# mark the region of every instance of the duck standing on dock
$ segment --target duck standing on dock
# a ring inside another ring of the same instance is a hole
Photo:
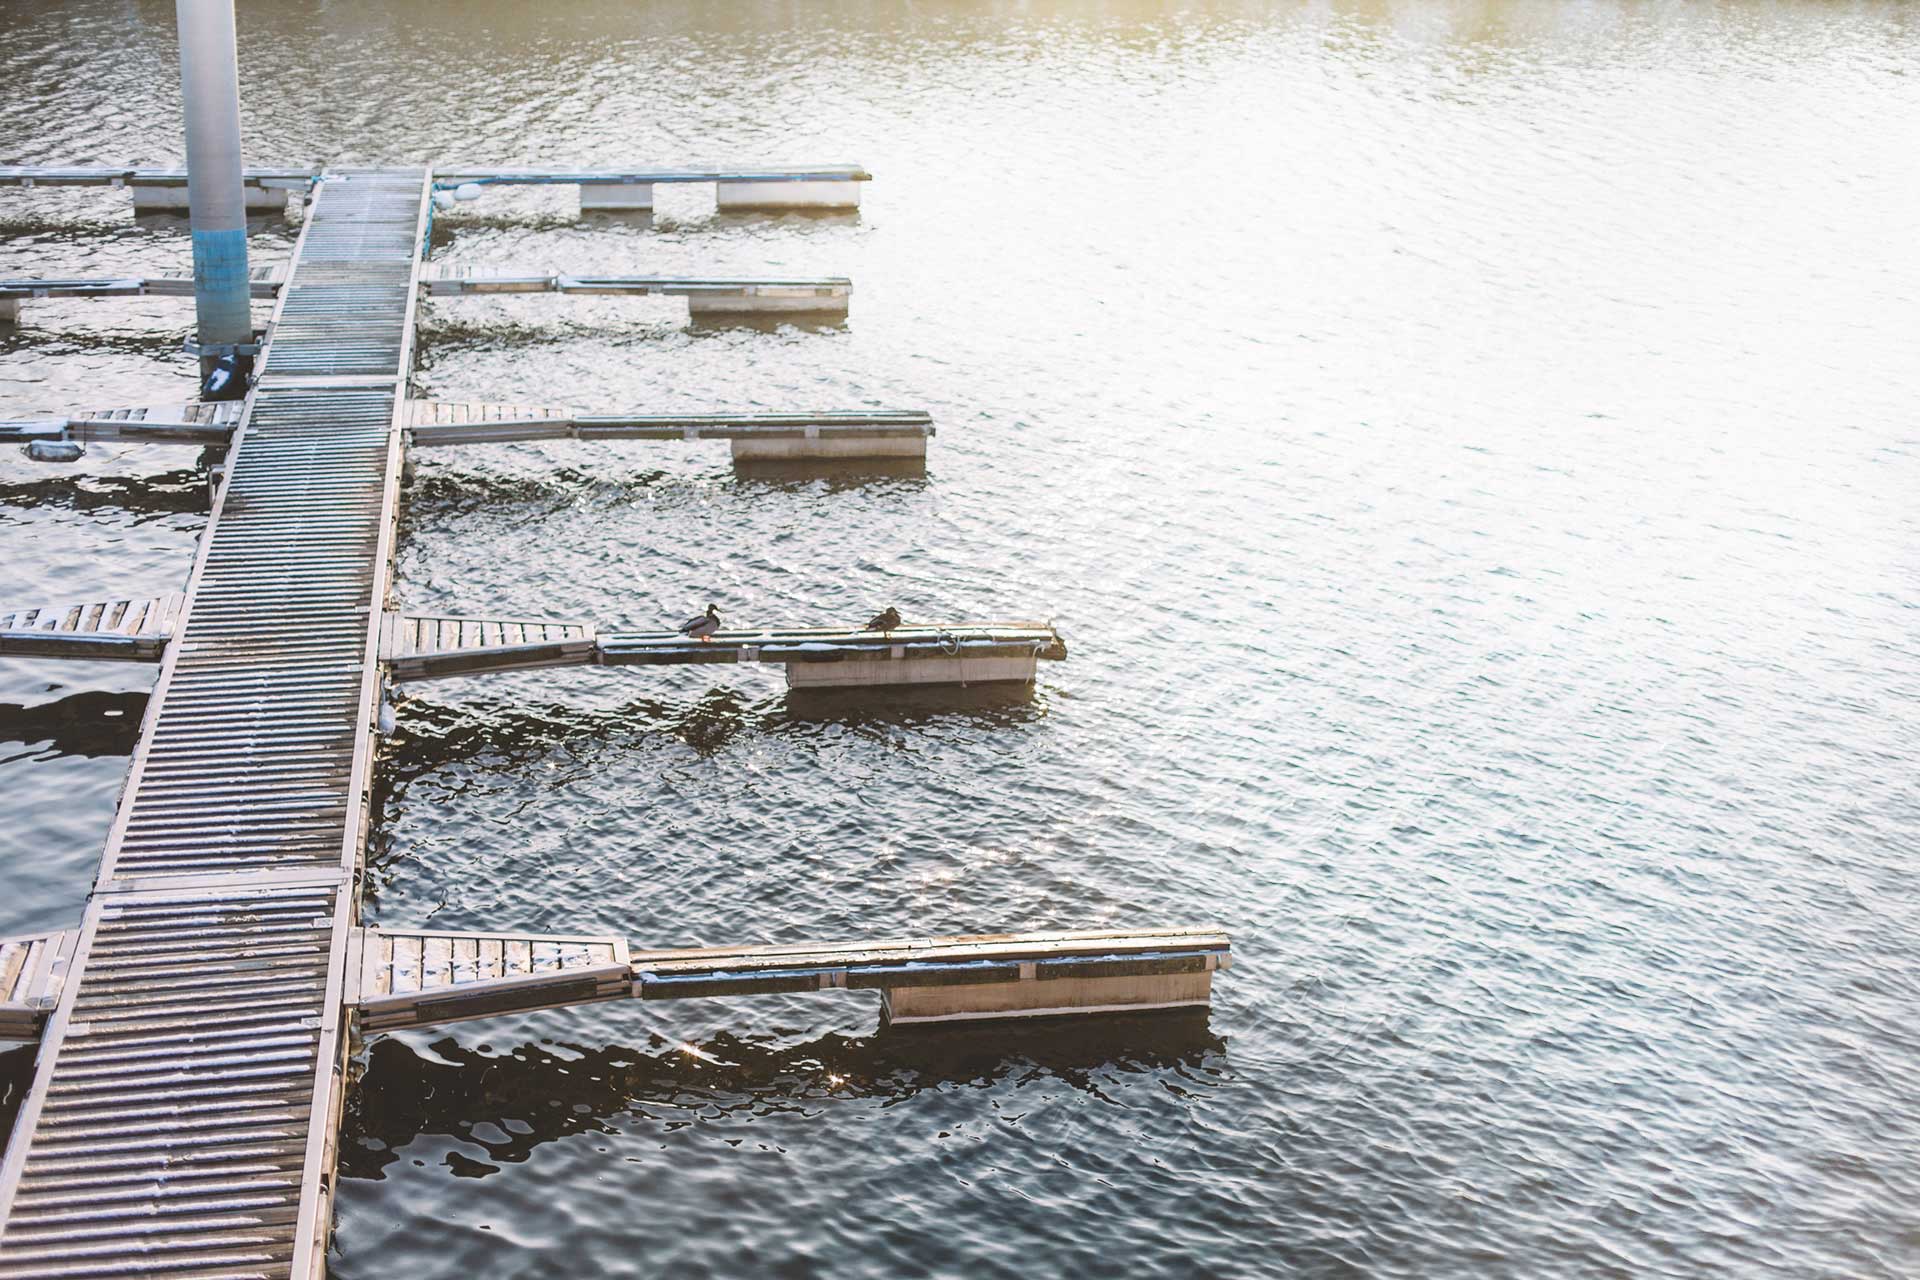
[[[890,606],[881,613],[872,618],[866,625],[865,630],[889,633],[901,625],[902,619],[897,608]]]
[[[720,616],[714,604],[709,603],[704,614],[689,619],[678,628],[680,634],[706,642],[710,642],[711,636],[719,630],[721,625]]]

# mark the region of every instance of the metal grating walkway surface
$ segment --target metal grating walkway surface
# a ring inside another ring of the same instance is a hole
[[[111,1276],[293,1277],[323,1274],[343,1065],[342,984],[366,824],[379,628],[387,588],[398,480],[396,421],[411,350],[414,297],[429,185],[425,170],[349,171],[319,184],[213,515],[199,549],[179,627],[161,670],[62,995],[43,1036],[34,1078],[0,1170],[0,1277]]]

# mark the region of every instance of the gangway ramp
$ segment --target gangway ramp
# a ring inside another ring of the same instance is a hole
[[[398,430],[430,181],[419,169],[340,172],[319,185],[276,310],[275,323],[192,574],[59,999],[51,1012],[0,1177],[0,1276],[321,1275],[344,1074],[344,964],[368,813],[380,606],[386,595],[398,484]]]

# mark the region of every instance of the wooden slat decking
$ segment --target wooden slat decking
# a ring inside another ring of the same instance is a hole
[[[848,989],[879,990],[1067,980],[1146,978],[1209,973],[1231,967],[1231,941],[1219,928],[1068,931],[636,951],[616,935],[500,933],[354,928],[348,941],[344,995],[366,1031],[389,1030],[625,998],[664,1000]],[[0,940],[0,1037],[32,1039],[49,991],[58,992],[62,964],[74,934]]]
[[[381,654],[395,680],[413,680],[540,667],[591,664],[596,658],[596,630],[590,623],[539,618],[490,618],[388,613],[383,621]]]
[[[578,621],[389,613],[382,624],[382,657],[395,681],[410,681],[533,668],[577,665],[640,666],[757,663],[786,666],[883,660],[903,663],[960,658],[1013,658],[1059,660],[1066,656],[1065,642],[1052,624],[1027,622],[903,626],[887,633],[848,628],[796,628],[722,631],[703,641],[672,632],[624,632],[599,635],[592,624]]]
[[[88,410],[13,421],[0,421],[0,440],[64,439],[90,443],[111,441],[209,446],[228,443],[245,407],[238,401],[135,406]]]
[[[882,991],[889,1020],[911,1022],[1205,1005],[1212,973],[1229,962],[1226,935],[1210,930],[1011,935],[631,953],[618,937],[476,934],[356,928],[381,671],[439,659],[507,665],[550,656],[630,665],[753,660],[809,668],[844,662],[865,683],[887,683],[884,666],[959,669],[968,659],[1025,664],[1066,654],[1051,624],[904,627],[885,634],[831,628],[723,633],[708,643],[651,631],[601,638],[585,623],[386,615],[402,445],[415,416],[404,401],[432,180],[423,169],[328,174],[302,230],[255,385],[236,420],[186,405],[177,424],[132,409],[61,423],[231,428],[231,457],[162,664],[92,896],[77,930],[0,942],[0,1035],[40,1036],[34,1073],[0,1168],[0,1276],[320,1277],[324,1272],[349,1017],[374,1030],[601,1000],[865,987]],[[571,420],[577,431],[819,430],[819,415],[598,416]],[[106,635],[118,622],[79,606],[52,631]],[[554,280],[589,291],[655,291],[656,280]],[[19,611],[21,635],[38,636],[39,613]],[[847,415],[870,431],[885,414]]]
[[[0,608],[0,654],[87,660],[159,661],[175,629],[184,598],[175,592],[151,598],[125,597]]]
[[[612,936],[487,934],[359,928],[349,957],[354,984],[348,996],[359,1010],[362,1027],[368,1031],[448,1022],[630,996],[631,981],[626,941]]]
[[[61,996],[45,1027],[31,1085],[0,1169],[0,1277],[180,1275],[318,1276],[323,1270],[345,1045],[342,995],[370,782],[380,603],[385,599],[399,478],[399,424],[429,186],[425,170],[348,172],[323,182],[304,226],[274,326],[190,580],[179,630],[165,657]]]
[[[1185,997],[1168,1004],[1204,1004],[1211,974],[1231,965],[1231,943],[1224,930],[1206,927],[1182,929],[1064,931],[735,947],[630,951],[624,939],[608,935],[529,935],[356,929],[348,964],[356,982],[348,992],[368,1030],[430,1025],[472,1018],[623,998],[658,1000],[855,989],[889,993],[993,985],[1016,991],[1027,984],[1186,980]],[[1059,1012],[1042,1004],[1030,1012]]]

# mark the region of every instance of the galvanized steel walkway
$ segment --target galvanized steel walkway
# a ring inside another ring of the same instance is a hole
[[[163,665],[65,985],[46,1028],[33,1082],[0,1171],[0,1276],[294,1276],[323,1271],[345,1050],[342,986],[367,822],[380,619],[388,595],[404,398],[430,177],[424,169],[331,174],[318,189],[188,590],[175,641]]]

